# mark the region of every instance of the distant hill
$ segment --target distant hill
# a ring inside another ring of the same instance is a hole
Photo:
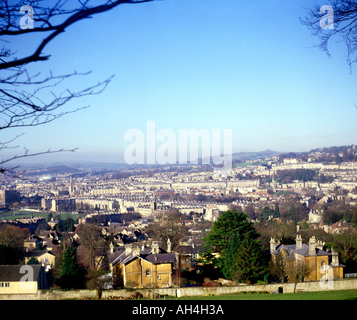
[[[31,168],[36,171],[33,171],[26,174],[29,175],[35,175],[33,174],[40,175],[50,175],[63,174],[67,174],[80,173],[81,171],[80,169],[69,166],[63,165],[54,165],[46,167],[42,166],[38,168],[34,166]],[[25,169],[27,170],[32,169],[30,168]]]
[[[269,150],[264,150],[266,151],[256,152],[241,152],[232,154],[232,160],[234,161],[238,161],[255,160],[264,159],[276,156],[277,156],[282,153],[280,152]]]

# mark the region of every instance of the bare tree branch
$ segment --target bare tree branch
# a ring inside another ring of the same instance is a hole
[[[26,3],[22,1],[4,0],[0,2],[0,41],[4,44],[0,48],[0,69],[2,73],[0,77],[0,132],[6,129],[13,128],[38,126],[55,120],[63,116],[87,107],[78,107],[73,110],[62,110],[65,105],[74,100],[85,96],[94,95],[102,93],[110,82],[113,76],[90,87],[77,91],[67,88],[58,93],[60,85],[63,86],[67,79],[75,77],[87,76],[90,72],[82,73],[75,72],[62,75],[53,75],[51,71],[44,77],[41,73],[31,74],[26,68],[29,63],[48,60],[51,56],[44,54],[44,50],[55,38],[77,22],[108,11],[122,4],[136,4],[154,1],[155,0],[104,0],[100,1],[84,0],[73,1],[63,0],[50,1],[38,0],[26,0],[27,11],[32,10],[33,28],[24,28],[19,24],[19,19],[24,17],[23,9],[19,10]],[[35,43],[32,54],[18,57],[19,53],[12,50],[9,39],[21,35],[28,36],[39,33],[43,33],[44,37],[39,43]],[[77,149],[46,150],[42,152],[30,153],[28,149],[24,147],[24,152],[7,158],[0,161],[0,173],[10,172],[14,174],[16,167],[8,167],[9,163],[18,159],[53,153],[68,151],[72,152]],[[20,147],[11,145],[20,135],[4,140],[0,140],[0,152],[9,149],[15,149]]]
[[[150,2],[154,0],[119,0],[115,1],[107,1],[105,4],[93,7],[88,7],[89,0],[88,2],[87,0],[80,10],[66,11],[61,10],[59,4],[62,1],[58,1],[56,5],[57,9],[48,12],[42,8],[35,6],[34,9],[46,11],[45,18],[39,18],[47,27],[43,26],[32,29],[19,29],[9,17],[7,28],[0,28],[0,35],[16,35],[28,33],[38,32],[53,31],[50,35],[43,39],[33,54],[23,58],[1,63],[0,66],[0,70],[20,66],[22,66],[31,62],[48,60],[50,56],[41,56],[43,50],[56,36],[65,31],[66,28],[79,21],[90,17],[93,15],[105,12],[110,10],[121,4],[129,4]],[[73,13],[65,21],[55,26],[54,26],[48,21],[55,16],[62,14],[68,14]],[[8,8],[9,16],[15,11],[14,7]]]
[[[305,18],[300,18],[301,23],[306,26],[312,31],[312,35],[318,38],[319,42],[317,46],[330,57],[329,44],[332,39],[336,39],[345,43],[347,50],[347,57],[346,57],[348,65],[350,66],[357,61],[357,0],[334,0],[330,2],[330,6],[333,10],[332,16],[333,18],[333,24],[331,28],[322,28],[320,23],[324,16],[320,11],[321,7],[317,5],[308,10]]]

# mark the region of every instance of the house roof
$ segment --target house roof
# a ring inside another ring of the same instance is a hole
[[[29,275],[29,270],[26,268],[32,267],[33,273],[33,281],[37,281],[41,269],[41,265],[0,265],[0,281],[5,282],[5,281],[12,282],[16,282],[22,280],[20,279],[26,275]],[[27,267],[23,269],[20,268],[25,267]]]
[[[294,252],[295,253],[306,257],[309,256],[310,256],[309,249],[309,245],[303,244],[301,249],[296,250],[296,246],[295,244],[291,245],[286,245],[280,244],[276,249],[275,255],[276,253],[277,255],[280,250],[286,250],[288,256],[292,256]],[[330,255],[332,254],[325,251],[317,248],[315,250],[315,255],[317,256],[321,256]]]
[[[175,254],[173,253],[162,253],[158,254],[152,254],[145,256],[147,257],[142,257],[146,260],[154,264],[169,263],[174,263],[175,261]]]
[[[179,253],[180,254],[197,254],[201,252],[202,248],[202,246],[194,246],[194,248],[191,244],[191,246],[187,245],[183,245],[176,247],[175,251]]]
[[[113,266],[119,263],[122,264],[126,264],[131,261],[137,258],[140,258],[154,264],[169,263],[175,263],[175,253],[168,253],[160,248],[159,254],[152,254],[152,248],[147,247],[142,250],[140,250],[139,254],[133,252],[135,251],[134,247],[129,255],[125,253],[125,248],[117,248],[117,250],[112,253],[109,253],[108,256],[109,264],[110,262]]]
[[[45,250],[35,250],[27,252],[25,256],[28,257],[39,257],[43,256],[47,254],[54,256],[56,256],[53,252]]]

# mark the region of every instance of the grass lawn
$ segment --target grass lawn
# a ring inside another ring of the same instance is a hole
[[[14,213],[12,211],[1,213],[0,214],[0,219],[15,220],[15,219],[24,218],[29,218],[32,216],[41,216],[45,218],[47,220],[49,213],[47,212],[41,212],[19,210]],[[59,217],[61,220],[65,220],[69,217],[71,218],[76,222],[78,222],[78,218],[82,217],[82,214],[73,214],[70,212],[58,213],[52,212],[53,218]]]
[[[335,290],[329,291],[307,292],[288,293],[278,294],[258,293],[232,294],[212,296],[186,297],[178,298],[181,300],[357,300],[357,288],[352,290]]]

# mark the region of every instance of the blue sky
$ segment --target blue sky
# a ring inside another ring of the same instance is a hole
[[[92,71],[90,75],[70,80],[64,84],[74,90],[90,86],[115,74],[110,84],[102,94],[83,98],[67,105],[64,110],[90,105],[87,109],[66,116],[43,126],[2,131],[2,141],[21,133],[26,133],[18,139],[17,144],[28,148],[33,152],[62,148],[80,148],[74,153],[41,156],[35,161],[78,160],[119,162],[128,143],[124,141],[125,132],[136,127],[145,133],[147,121],[155,121],[157,130],[167,128],[178,134],[178,129],[222,129],[232,129],[233,152],[271,150],[280,151],[303,151],[326,146],[355,144],[357,136],[356,124],[357,116],[357,94],[355,70],[350,71],[346,61],[346,49],[342,43],[331,43],[331,58],[313,46],[319,42],[299,20],[313,3],[307,0],[276,1],[262,0],[246,1],[228,0],[164,0],[138,5],[123,5],[111,11],[77,23],[55,39],[44,51],[52,56],[49,61],[35,63],[30,66],[31,71],[46,74],[50,69],[55,74]],[[26,50],[35,39],[24,39],[20,42],[16,40],[11,43],[14,48]]]

